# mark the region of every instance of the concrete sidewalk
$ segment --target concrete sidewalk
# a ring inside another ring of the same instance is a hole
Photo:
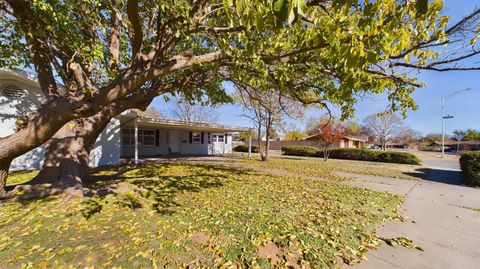
[[[360,175],[342,174],[356,179],[346,184],[365,188],[391,192],[405,196],[405,202],[402,206],[404,213],[409,219],[405,222],[391,222],[387,223],[377,231],[378,235],[386,238],[407,237],[412,239],[414,243],[424,249],[424,252],[414,249],[409,249],[402,247],[393,247],[383,244],[376,250],[369,251],[367,255],[368,260],[352,267],[355,268],[460,268],[464,269],[471,268],[480,268],[480,190],[468,187],[453,185],[451,179],[447,180],[444,178],[453,174],[432,169],[427,172],[427,180],[411,181]],[[447,181],[450,183],[438,183]]]

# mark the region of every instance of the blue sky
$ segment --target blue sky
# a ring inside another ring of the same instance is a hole
[[[468,88],[472,88],[472,90],[458,94],[449,101],[446,106],[446,113],[455,117],[446,121],[446,132],[449,133],[456,129],[464,129],[469,128],[480,129],[480,71],[454,72],[443,72],[423,71],[418,73],[418,78],[427,85],[423,88],[417,89],[413,95],[414,99],[419,107],[416,111],[410,111],[407,116],[405,123],[415,130],[424,134],[441,132],[441,101],[442,95],[448,95],[456,91]],[[219,122],[225,124],[241,126],[252,126],[249,120],[241,116],[242,110],[240,106],[228,104],[217,108],[219,115]],[[374,96],[365,100],[360,100],[356,107],[355,119],[360,121],[368,115],[374,113],[379,112],[384,110],[387,104],[384,96]],[[445,0],[445,14],[452,16],[452,22],[473,10],[475,6],[480,6],[480,0]],[[152,105],[163,111],[168,115],[173,109],[172,103],[165,103],[161,97],[154,99]],[[320,116],[326,112],[316,109],[309,109],[306,114],[306,118],[313,116]],[[301,130],[304,128],[305,120],[298,120],[291,123]],[[480,56],[474,60],[474,63],[480,64]],[[232,87],[226,84],[226,91],[232,91]]]

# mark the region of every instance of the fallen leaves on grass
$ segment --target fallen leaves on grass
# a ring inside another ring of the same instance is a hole
[[[8,203],[0,207],[0,267],[19,267],[24,265],[36,268],[79,267],[125,267],[129,268],[150,267],[234,267],[239,268],[289,266],[296,268],[334,267],[343,262],[351,264],[361,261],[368,249],[376,247],[375,227],[382,222],[398,217],[398,208],[402,200],[400,196],[325,182],[313,181],[294,176],[281,176],[251,171],[241,168],[197,163],[193,164],[169,164],[147,165],[136,168],[104,170],[100,173],[109,175],[122,171],[123,192],[71,200],[64,206],[57,206],[64,203],[59,196],[25,203]],[[110,184],[113,190],[118,180],[94,183],[91,187],[106,188]],[[273,250],[266,254],[263,248]]]

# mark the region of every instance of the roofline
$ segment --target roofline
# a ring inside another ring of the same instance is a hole
[[[367,142],[368,140],[369,139],[355,138],[357,137],[347,136],[343,136],[343,138],[346,138],[350,140],[358,141],[363,142]],[[303,140],[305,140],[318,136],[318,134],[316,135],[311,135],[304,138]]]
[[[171,119],[159,118],[144,117],[140,117],[135,112],[130,114],[127,110],[126,113],[119,115],[120,120],[121,118],[129,119],[136,119],[137,123],[157,124],[165,126],[174,127],[184,128],[189,129],[195,129],[195,128],[214,131],[233,132],[253,132],[254,130],[253,128],[234,126],[225,125],[213,123],[200,122],[196,121],[187,121]]]
[[[30,85],[30,86],[38,88],[41,91],[40,86],[38,80],[35,76],[34,74],[25,71],[20,69],[15,69],[0,68],[0,79],[10,79],[14,80],[18,82],[22,82]]]

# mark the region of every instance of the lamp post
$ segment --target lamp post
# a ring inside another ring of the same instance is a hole
[[[445,96],[442,96],[442,148],[441,146],[442,154],[442,158],[444,158],[445,136],[445,119],[450,119],[454,117],[450,115],[445,116],[445,108],[446,102],[452,98],[455,95],[459,93],[471,90],[471,88],[468,88],[466,89],[455,92],[451,94],[445,98]]]

